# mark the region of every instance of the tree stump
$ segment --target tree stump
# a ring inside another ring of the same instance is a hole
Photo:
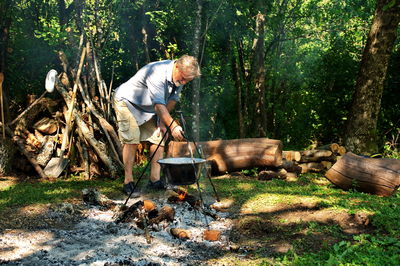
[[[250,138],[248,139],[220,140],[198,142],[197,145],[202,147],[204,158],[211,162],[212,171],[215,173],[223,173],[254,167],[262,167],[269,166],[278,167],[282,165],[282,144],[280,140],[276,140],[264,138]],[[188,142],[175,142],[173,141],[169,143],[167,155],[169,157],[189,157],[191,156]],[[194,154],[196,153],[194,144],[190,142],[190,147]]]
[[[346,190],[353,189],[360,191],[383,196],[390,196],[397,190],[400,185],[400,160],[384,158],[367,158],[348,152],[329,169],[325,175],[329,181],[341,188]]]

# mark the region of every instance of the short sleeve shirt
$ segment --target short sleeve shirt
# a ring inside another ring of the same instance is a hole
[[[173,100],[178,101],[183,86],[179,86],[174,89],[174,85],[172,81],[172,73],[174,65],[174,60],[165,60],[163,61],[153,62],[143,67],[131,78],[116,89],[114,96],[117,101],[123,100],[125,102],[137,121],[138,125],[141,125],[150,120],[155,114],[154,104],[161,104],[166,105],[168,101]]]

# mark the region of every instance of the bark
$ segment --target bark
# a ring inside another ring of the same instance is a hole
[[[245,135],[245,130],[243,114],[242,101],[242,83],[240,78],[240,74],[239,67],[236,56],[232,55],[232,71],[236,89],[237,93],[237,104],[238,124],[239,122],[238,128],[239,126],[239,137],[244,139]]]
[[[200,122],[200,110],[199,106],[200,100],[200,90],[201,78],[199,77],[192,81],[192,107],[193,119],[192,124],[193,140],[198,141],[200,137],[200,132],[199,128]],[[200,56],[201,34],[202,22],[202,18],[203,0],[196,0],[197,5],[196,16],[195,26],[194,31],[193,46],[192,55],[197,58],[201,57]],[[200,64],[200,59],[199,62]]]
[[[279,140],[275,140],[263,138],[254,138],[252,139],[220,140],[200,142],[196,145],[201,146],[205,158],[210,162],[214,173],[222,173],[229,172],[241,169],[253,167],[272,166],[277,167],[282,165],[282,144]],[[190,156],[189,145],[185,142],[176,142],[172,141],[169,145],[168,150],[168,157],[175,157]],[[193,151],[195,151],[195,147],[193,143],[189,144]]]
[[[359,191],[385,196],[392,195],[398,188],[400,184],[400,160],[392,159],[385,159],[365,158],[349,152],[341,158],[343,159],[337,161],[329,170],[326,174],[326,177],[334,184],[346,190],[351,189],[355,189]]]
[[[378,116],[381,104],[381,100],[385,78],[389,61],[397,36],[397,31],[400,20],[400,1],[382,0],[378,0],[376,10],[362,58],[361,64],[351,108],[347,122],[345,137],[345,145],[348,150],[357,153],[372,153],[378,151],[377,140],[377,132],[376,132]]]
[[[264,42],[265,36],[264,30],[265,24],[265,19],[264,15],[259,12],[256,17],[256,33],[257,37],[253,43],[253,60],[252,65],[253,81],[255,93],[255,129],[258,136],[265,137],[266,135],[265,130],[267,126],[266,112],[265,103],[265,79],[266,71],[264,62],[265,54],[265,46]]]

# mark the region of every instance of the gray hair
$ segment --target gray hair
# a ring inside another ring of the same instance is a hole
[[[179,58],[176,62],[177,65],[179,69],[185,73],[185,74],[193,77],[193,78],[197,77],[201,75],[200,70],[200,69],[197,58],[187,55],[183,55],[183,56]]]

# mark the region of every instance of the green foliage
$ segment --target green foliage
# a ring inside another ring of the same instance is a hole
[[[204,1],[202,10],[201,55],[202,71],[200,95],[201,108],[200,121],[201,139],[206,140],[219,138],[230,139],[239,137],[238,108],[238,96],[233,73],[232,62],[239,62],[242,91],[242,109],[247,103],[248,113],[244,118],[247,137],[259,137],[254,122],[257,115],[254,107],[257,96],[251,84],[252,47],[255,31],[255,15],[260,11],[266,15],[265,38],[266,93],[267,136],[282,140],[285,146],[304,148],[312,139],[322,143],[337,142],[343,138],[343,129],[353,94],[360,61],[374,11],[375,1],[314,0],[302,1]],[[192,52],[195,23],[193,12],[197,7],[195,1],[117,1],[113,0],[87,1],[83,4],[75,1],[66,1],[65,10],[60,10],[59,1],[36,0],[19,2],[11,1],[15,5],[10,14],[12,20],[9,37],[5,88],[10,88],[11,99],[22,104],[26,93],[42,93],[44,76],[50,68],[61,70],[57,54],[62,49],[67,55],[73,68],[78,54],[79,37],[83,33],[93,41],[106,84],[110,83],[112,76],[114,88],[129,79],[148,60],[173,59],[183,54]],[[392,131],[398,127],[400,105],[396,97],[399,93],[399,51],[398,42],[388,69],[388,77],[384,92],[378,127],[381,151],[388,153],[394,149],[383,145],[392,139]],[[191,126],[192,104],[191,85],[185,87],[180,108],[184,110]],[[144,31],[148,39],[145,44]]]

